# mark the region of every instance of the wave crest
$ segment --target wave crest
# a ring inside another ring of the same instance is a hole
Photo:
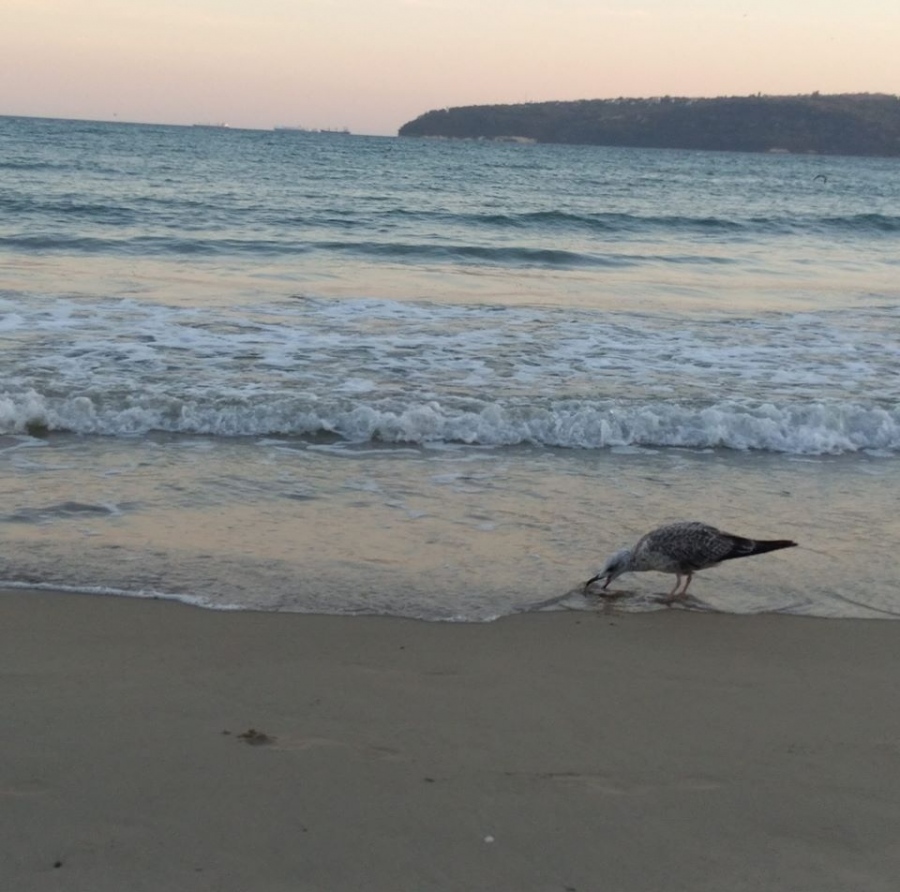
[[[436,402],[388,400],[321,402],[312,397],[271,397],[263,400],[225,398],[203,402],[156,396],[131,397],[121,404],[84,396],[63,398],[47,397],[32,390],[21,394],[0,394],[0,434],[40,434],[52,431],[108,436],[133,436],[154,431],[225,437],[332,435],[349,442],[378,442],[412,444],[457,443],[486,446],[533,445],[543,447],[598,449],[627,446],[648,447],[717,448],[814,455],[851,453],[863,451],[900,452],[900,409],[849,403],[776,404],[727,401],[703,405],[674,402],[627,403],[565,400],[538,406],[466,400]]]

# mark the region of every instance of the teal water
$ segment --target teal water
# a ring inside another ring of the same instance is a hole
[[[900,544],[893,508],[900,448],[900,180],[895,160],[507,145],[0,118],[0,489],[4,498],[0,576],[6,582],[179,596],[213,606],[397,614],[435,619],[486,619],[563,595],[612,551],[661,521],[697,517],[747,535],[795,537],[805,549],[736,563],[698,578],[696,593],[719,610],[879,616],[900,612],[893,569],[882,551]],[[646,594],[668,589],[668,579],[645,575],[616,609],[650,609]]]

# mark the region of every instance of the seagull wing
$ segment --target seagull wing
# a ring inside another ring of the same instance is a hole
[[[730,558],[752,554],[754,543],[750,540],[723,532],[707,524],[696,522],[687,522],[662,527],[646,535],[642,544],[645,549],[663,554],[680,565],[685,572],[702,569],[713,565]]]

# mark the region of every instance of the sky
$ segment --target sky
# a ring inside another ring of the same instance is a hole
[[[431,109],[462,105],[628,97],[870,92],[900,94],[900,2],[894,0],[309,0],[0,0],[0,114],[184,124],[223,123],[238,127],[270,128],[277,125],[351,129],[354,133],[393,135],[403,123]]]

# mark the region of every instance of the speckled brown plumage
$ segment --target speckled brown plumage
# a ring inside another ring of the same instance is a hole
[[[676,574],[676,583],[667,599],[684,598],[693,575],[696,571],[714,566],[723,561],[795,546],[796,542],[787,539],[767,540],[756,540],[727,533],[703,522],[689,521],[662,526],[646,534],[630,549],[624,549],[611,556],[601,571],[586,583],[585,589],[596,581],[605,580],[602,587],[606,588],[613,579],[626,572],[656,571]],[[687,580],[681,588],[683,576]]]

